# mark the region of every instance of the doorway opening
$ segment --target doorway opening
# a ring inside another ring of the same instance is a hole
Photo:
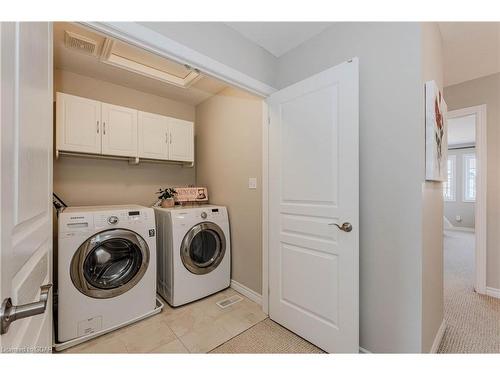
[[[71,206],[101,205],[137,203],[150,207],[158,187],[182,188],[189,186],[208,187],[209,203],[226,207],[230,218],[231,240],[226,243],[225,252],[231,256],[230,290],[220,293],[239,293],[256,320],[235,319],[240,327],[229,336],[208,335],[204,343],[197,339],[189,343],[185,337],[198,336],[206,326],[206,313],[200,314],[200,319],[177,336],[176,347],[180,349],[210,351],[257,324],[279,326],[267,318],[267,299],[262,292],[262,265],[264,193],[266,189],[265,132],[268,126],[267,106],[261,93],[221,79],[202,68],[194,67],[182,59],[166,56],[149,45],[128,40],[113,33],[96,30],[80,23],[56,22],[54,28],[54,99],[64,101],[75,115],[71,117],[56,116],[56,157],[54,161],[54,189]],[[211,303],[222,298],[221,294],[180,308],[186,310],[193,308],[204,310],[212,307]],[[115,116],[115,130],[110,115],[99,121],[104,107],[129,114],[126,118]],[[179,128],[191,126],[195,131],[182,137],[173,133],[171,124],[180,120]],[[68,272],[56,257],[54,279],[61,279]],[[102,336],[87,343],[97,353],[107,336]],[[60,341],[56,330],[59,351],[68,348],[77,342]],[[224,320],[215,321],[209,324],[215,330],[224,330]],[[187,152],[180,158],[171,152],[176,145]],[[126,340],[126,330],[119,330],[114,337],[121,341]],[[112,149],[103,150],[108,138],[117,141]],[[137,349],[149,351],[154,343],[146,340],[145,346]],[[81,135],[77,137],[58,137],[64,132]],[[157,264],[159,272],[164,272],[168,268],[163,264]],[[207,283],[209,272],[197,279]],[[172,274],[173,285],[179,284],[177,274]],[[305,343],[304,339],[291,333],[295,340]],[[87,347],[75,346],[72,351],[78,352]],[[188,288],[198,290],[201,284],[193,284]],[[176,319],[172,319],[171,329],[175,332]],[[322,351],[310,343],[309,350]],[[198,273],[186,266],[187,272]],[[56,312],[62,299],[60,294]],[[53,244],[58,244],[57,233]],[[215,316],[224,311],[215,310]]]
[[[486,105],[481,105],[448,112],[448,146],[447,179],[443,185],[444,209],[444,215],[445,257],[450,257],[445,264],[445,275],[452,272],[462,282],[467,284],[479,294],[486,294]],[[450,243],[456,244],[452,248],[458,251],[450,252],[445,251]],[[470,273],[463,271],[469,269]]]

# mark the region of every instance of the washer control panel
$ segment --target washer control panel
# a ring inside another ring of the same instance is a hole
[[[59,215],[58,224],[58,231],[61,238],[78,235],[87,235],[89,232],[100,231],[113,228],[130,228],[135,231],[142,232],[146,226],[150,231],[145,233],[151,237],[155,237],[155,218],[153,209],[140,206],[133,206],[114,209],[100,209],[97,206],[95,211],[90,208],[85,207],[80,210],[71,207],[65,210]]]
[[[138,210],[131,210],[129,211],[124,211],[102,212],[96,213],[94,217],[95,226],[96,228],[111,227],[109,226],[116,227],[123,225],[128,225],[136,223],[141,223],[148,219],[147,212],[142,211]]]
[[[118,217],[113,215],[113,216],[108,217],[107,221],[108,221],[109,224],[114,225],[118,223],[119,221]]]

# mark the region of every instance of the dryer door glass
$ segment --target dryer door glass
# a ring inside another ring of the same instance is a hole
[[[210,265],[214,260],[217,256],[220,251],[220,240],[216,232],[209,230],[202,230],[193,237],[190,247],[189,252],[190,257],[193,261],[196,264],[200,267],[204,267]]]
[[[208,222],[204,222],[192,227],[184,237],[181,247],[181,258],[185,267],[191,272],[197,274],[205,274],[210,272],[218,266],[224,257],[225,254],[226,242],[224,234],[221,228],[214,223]]]
[[[124,293],[129,290],[139,282],[147,269],[149,262],[149,249],[144,239],[138,234],[132,231],[124,229],[114,229],[101,232],[88,239],[80,246],[72,259],[70,273],[73,283],[78,290],[89,297],[100,298],[112,298]]]

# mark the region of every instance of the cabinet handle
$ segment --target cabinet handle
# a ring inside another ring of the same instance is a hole
[[[103,135],[106,135],[106,125],[104,121],[103,124]]]
[[[167,145],[168,143],[168,132],[166,132],[165,135],[165,141]]]
[[[173,136],[170,132],[170,144],[172,144],[172,140]]]
[[[99,121],[97,121],[97,134],[99,134]]]

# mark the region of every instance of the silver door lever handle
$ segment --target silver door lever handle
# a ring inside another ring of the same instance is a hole
[[[48,284],[40,287],[41,292],[39,301],[22,305],[14,306],[10,297],[3,300],[0,312],[0,317],[1,325],[0,336],[8,332],[10,324],[17,320],[44,313],[46,309],[50,289],[53,284]]]
[[[341,230],[345,232],[351,232],[352,230],[352,225],[350,223],[346,222],[344,222],[341,226],[336,223],[330,223],[327,225],[334,225],[338,227]]]

